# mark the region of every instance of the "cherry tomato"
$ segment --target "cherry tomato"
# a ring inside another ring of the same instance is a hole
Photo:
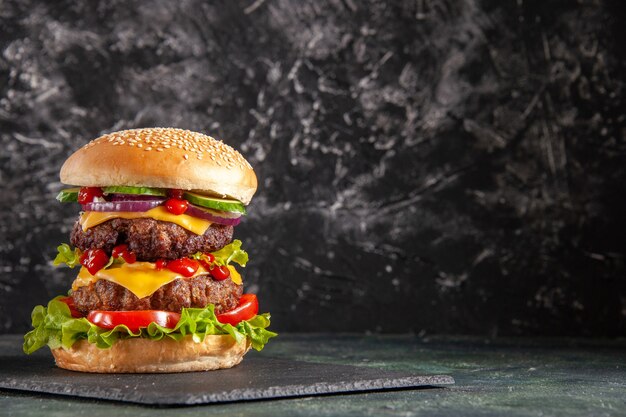
[[[165,206],[169,212],[173,214],[178,215],[184,214],[187,210],[188,206],[188,201],[186,200],[174,198],[171,198],[165,201]]]
[[[121,256],[123,252],[127,251],[128,249],[128,245],[126,244],[121,244],[116,246],[115,246],[112,251],[112,256],[117,258]]]
[[[204,253],[206,254],[202,254],[202,255],[199,260],[198,260],[201,264],[207,271],[211,269],[212,267],[212,263],[214,262],[215,258],[212,254],[208,253]]]
[[[216,317],[219,322],[226,324],[237,325],[239,322],[250,319],[258,313],[258,300],[255,294],[243,294],[239,301],[239,303],[237,307],[225,313],[219,314]]]
[[[164,259],[159,259],[155,262],[155,266],[157,270],[161,270],[167,267],[168,262]]]
[[[180,314],[173,312],[157,310],[121,311],[113,311],[93,310],[87,315],[87,319],[92,323],[99,327],[106,329],[112,329],[118,325],[126,325],[131,331],[136,332],[142,327],[146,327],[153,322],[163,327],[170,328],[174,328],[180,319]]]
[[[75,318],[80,318],[84,316],[75,308],[75,306],[73,298],[68,296],[68,297],[59,298],[58,301],[60,301],[64,303],[68,306],[70,310],[71,316]]]
[[[133,252],[129,250],[127,244],[121,244],[114,247],[112,251],[112,256],[116,258],[122,257],[126,263],[132,264],[132,263],[136,262],[136,256]]]
[[[172,271],[180,274],[185,277],[189,277],[193,276],[199,267],[199,262],[195,260],[188,258],[179,258],[181,259],[172,260],[167,263],[167,268]]]
[[[122,257],[126,263],[131,264],[136,262],[136,256],[134,252],[128,251],[124,253],[123,252]]]
[[[169,189],[167,193],[170,198],[178,199],[182,199],[183,197],[183,190],[179,189]]]
[[[78,203],[83,204],[89,203],[93,201],[95,197],[102,197],[103,193],[102,189],[98,187],[81,187],[78,194]]]
[[[82,265],[88,270],[91,275],[94,275],[108,263],[109,257],[104,250],[100,249],[89,249],[82,254],[79,260]]]
[[[209,270],[211,274],[215,280],[220,281],[227,279],[230,275],[230,271],[227,266],[215,266]]]

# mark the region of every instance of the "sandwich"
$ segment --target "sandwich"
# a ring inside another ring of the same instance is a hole
[[[260,350],[276,333],[269,331],[270,314],[259,314],[257,295],[244,293],[241,269],[248,263],[248,255],[242,248],[242,241],[233,238],[234,229],[246,214],[246,208],[257,188],[257,179],[253,169],[240,153],[224,143],[204,134],[174,128],[144,128],[110,133],[93,140],[71,155],[61,167],[60,182],[74,187],[61,190],[56,199],[63,203],[79,203],[82,209],[72,229],[69,243],[60,244],[54,264],[79,269],[67,295],[56,297],[45,306],[36,306],[32,313],[32,330],[25,335],[23,350],[28,354],[48,345],[59,367],[76,371],[106,373],[155,373],[200,371],[227,368],[237,365],[250,348]]]

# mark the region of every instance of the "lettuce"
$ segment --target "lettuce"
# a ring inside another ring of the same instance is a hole
[[[71,268],[73,268],[80,264],[80,258],[81,254],[82,254],[80,250],[76,248],[72,250],[68,244],[63,243],[57,247],[58,253],[53,262],[54,265],[57,266],[61,264],[65,264]]]
[[[241,249],[242,243],[240,240],[235,240],[221,249],[211,253],[215,258],[214,262],[218,265],[228,265],[232,262],[236,263],[245,268],[248,261],[248,253]],[[77,248],[72,249],[68,244],[64,243],[57,247],[58,252],[53,262],[55,266],[65,263],[68,267],[73,268],[80,265],[80,259],[82,252]],[[124,262],[122,258],[115,258],[111,256],[108,262],[103,268],[106,269],[115,263],[119,264]],[[198,260],[205,256],[202,252],[198,252],[189,257]]]
[[[31,316],[33,329],[24,336],[23,351],[28,354],[32,353],[46,345],[53,349],[61,347],[68,349],[77,341],[84,339],[102,349],[110,348],[117,340],[139,337],[154,340],[159,340],[167,337],[178,341],[187,336],[191,336],[195,342],[202,342],[207,335],[217,335],[228,334],[238,341],[249,338],[252,346],[257,351],[261,350],[268,341],[277,334],[266,329],[270,324],[270,315],[266,313],[241,322],[235,326],[218,322],[214,312],[214,306],[210,305],[203,309],[195,308],[183,308],[180,320],[175,328],[171,329],[152,323],[146,328],[133,332],[124,325],[119,325],[111,330],[102,329],[90,322],[85,318],[73,318],[67,305],[57,297],[48,303],[47,307],[39,305],[34,308]]]
[[[57,255],[53,261],[53,265],[57,266],[61,264],[65,264],[71,268],[81,265],[80,258],[83,253],[80,249],[76,248],[72,249],[68,244],[64,243],[57,247],[58,252]],[[117,257],[110,256],[108,262],[101,269],[106,269],[110,267],[114,264],[118,265],[126,262],[124,260],[121,256],[116,258]]]
[[[241,249],[242,242],[236,239],[232,242],[221,249],[211,253],[215,258],[215,263],[219,265],[227,265],[231,262],[234,262],[238,264],[243,267],[245,267],[248,261],[248,255],[245,251]]]

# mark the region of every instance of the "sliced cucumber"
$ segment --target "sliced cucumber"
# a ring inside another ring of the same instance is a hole
[[[108,186],[103,188],[103,192],[106,194],[139,194],[144,195],[163,196],[168,195],[165,189],[145,187],[127,186]]]
[[[203,207],[228,212],[239,213],[245,215],[246,211],[245,207],[240,201],[232,199],[226,199],[206,196],[191,192],[185,191],[182,196],[191,203]],[[101,188],[105,194],[135,194],[159,196],[167,196],[167,190],[158,188],[127,186],[109,186]],[[55,199],[61,202],[77,202],[80,187],[75,187],[61,190]]]
[[[246,211],[245,207],[240,201],[231,199],[225,199],[206,196],[186,191],[183,193],[183,197],[191,203],[199,206],[222,211],[240,213],[245,215]]]
[[[64,189],[59,192],[56,198],[59,202],[77,202],[78,200],[78,194],[80,189],[79,187],[75,187],[75,188]]]

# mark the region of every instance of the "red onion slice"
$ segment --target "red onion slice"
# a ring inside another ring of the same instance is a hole
[[[162,201],[166,200],[161,196],[146,195],[128,194],[110,194],[110,201],[154,201],[158,200],[162,202]]]
[[[144,212],[161,205],[165,200],[161,198],[157,200],[123,201],[97,202],[93,202],[82,205],[83,211],[113,212]]]
[[[166,200],[162,198],[156,199],[128,200],[93,202],[82,205],[83,211],[112,212],[144,212],[150,210],[163,204]],[[239,224],[241,220],[241,213],[225,212],[201,208],[190,203],[185,214],[210,221],[216,223],[226,225],[235,226]]]
[[[223,212],[208,209],[204,209],[191,204],[189,204],[187,210],[185,214],[195,217],[211,221],[212,222],[225,225],[235,226],[239,224],[241,220],[241,213]]]

